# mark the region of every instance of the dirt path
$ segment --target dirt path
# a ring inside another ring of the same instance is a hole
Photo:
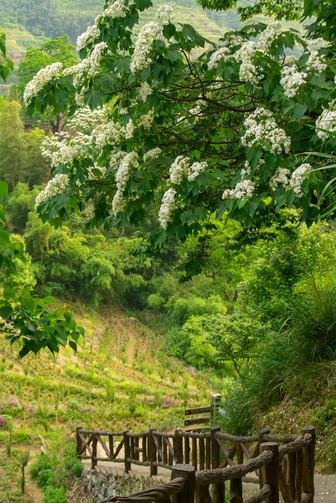
[[[323,475],[317,474],[315,477],[315,490],[316,494],[315,499],[315,503],[336,503],[336,475]]]

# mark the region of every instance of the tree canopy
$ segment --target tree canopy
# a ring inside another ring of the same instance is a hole
[[[68,125],[68,132],[47,142],[44,151],[55,171],[55,176],[37,199],[40,215],[56,220],[73,211],[85,211],[91,221],[112,224],[138,223],[153,215],[147,210],[151,205],[163,232],[159,239],[171,234],[182,237],[198,228],[213,214],[220,218],[225,215],[238,219],[247,227],[275,219],[283,207],[295,208],[307,224],[334,214],[334,164],[336,117],[334,109],[335,67],[333,42],[320,38],[310,38],[281,24],[248,23],[239,32],[227,32],[217,44],[209,43],[188,24],[173,24],[173,7],[161,5],[154,20],[139,28],[139,13],[151,5],[150,0],[109,2],[104,11],[78,40],[81,63],[65,70],[61,63],[54,63],[38,73],[25,90],[26,105],[31,112],[51,106],[57,111],[73,115]]]

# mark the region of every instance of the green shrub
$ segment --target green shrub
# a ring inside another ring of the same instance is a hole
[[[46,486],[44,492],[43,503],[67,503],[67,492],[66,488],[62,487]]]

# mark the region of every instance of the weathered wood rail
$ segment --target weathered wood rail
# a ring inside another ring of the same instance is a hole
[[[82,459],[89,459],[93,469],[100,462],[122,462],[126,473],[131,470],[132,464],[148,466],[150,475],[156,475],[160,466],[172,471],[172,482],[126,497],[116,497],[105,501],[126,502],[151,502],[155,501],[185,503],[225,503],[225,494],[231,503],[279,503],[280,494],[284,503],[314,503],[315,433],[314,428],[306,427],[299,436],[293,435],[274,435],[266,428],[256,435],[246,436],[235,436],[222,432],[217,427],[208,432],[187,432],[177,429],[174,434],[158,432],[154,430],[144,433],[136,434],[126,431],[117,433],[76,428],[77,454]],[[255,484],[259,489],[252,495],[244,498],[243,483]]]

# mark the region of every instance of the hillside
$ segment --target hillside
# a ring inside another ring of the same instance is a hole
[[[19,362],[15,348],[11,348],[2,336],[0,340],[1,361],[0,366],[0,411],[13,417],[14,456],[11,463],[0,463],[0,501],[21,501],[17,492],[19,476],[14,464],[20,453],[29,450],[33,453],[38,451],[42,437],[47,444],[65,434],[71,434],[78,425],[90,427],[101,427],[119,430],[127,428],[134,431],[145,430],[151,427],[169,429],[181,424],[185,405],[203,404],[208,402],[211,391],[210,378],[185,367],[165,353],[162,341],[150,330],[135,319],[113,308],[107,313],[83,312],[77,305],[77,319],[86,329],[86,336],[80,343],[77,355],[68,349],[63,351],[55,358],[45,352],[36,357],[31,356]],[[0,432],[0,444],[3,449],[8,432]]]
[[[15,59],[19,59],[26,48],[36,44],[40,37],[54,38],[65,33],[69,35],[74,42],[79,34],[87,27],[102,10],[104,5],[104,0],[54,0],[3,0],[0,13],[0,26],[4,27],[10,41],[9,48],[10,55]],[[237,27],[239,23],[236,12],[226,13],[217,13],[204,10],[193,0],[179,0],[173,3],[176,7],[176,18],[177,22],[191,23],[203,34],[210,38],[220,35],[224,30]],[[151,17],[152,13],[164,0],[154,0],[154,7],[146,12],[144,20]]]

